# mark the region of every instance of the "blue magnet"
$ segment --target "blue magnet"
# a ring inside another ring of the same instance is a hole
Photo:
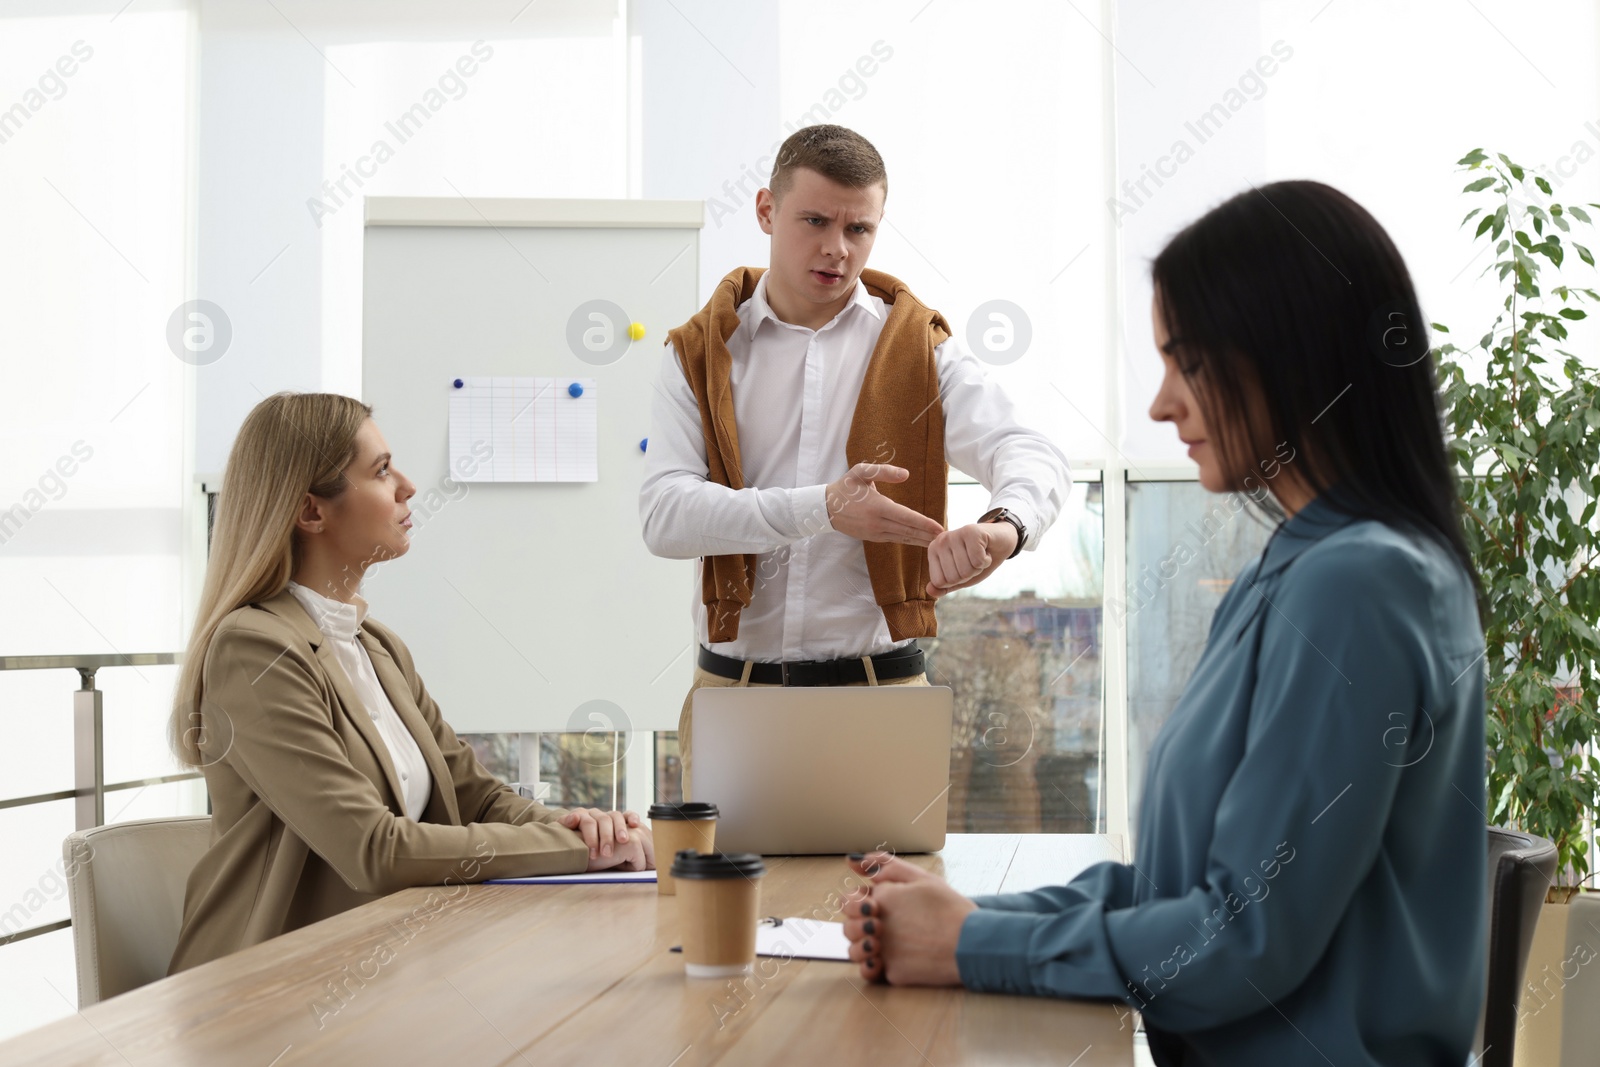
[[[457,378],[453,380],[453,388],[460,389],[464,387],[464,382],[461,378]]]
[[[639,448],[642,453],[647,450],[647,444],[648,438],[643,438],[639,443]]]
[[[571,397],[576,398],[581,397],[584,391],[582,385],[577,382],[572,382],[568,387],[567,391]]]

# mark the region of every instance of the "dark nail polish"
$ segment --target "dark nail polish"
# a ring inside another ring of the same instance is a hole
[[[881,869],[880,865],[876,863],[872,863],[864,868],[865,873],[870,876],[876,875]]]
[[[868,919],[864,925],[864,932],[869,935],[876,933],[875,925],[875,921]]]
[[[870,916],[873,914],[871,901],[861,903],[861,912],[864,917]]]
[[[864,853],[849,853],[847,859],[858,862],[864,859]]]
[[[868,938],[862,942],[863,951],[870,954],[874,951],[872,939]]]

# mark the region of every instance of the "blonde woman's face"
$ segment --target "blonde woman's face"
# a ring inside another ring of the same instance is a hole
[[[389,447],[374,421],[368,418],[356,436],[356,456],[344,472],[347,482],[346,490],[334,499],[322,501],[325,528],[321,533],[334,555],[354,566],[400,557],[409,549],[411,522],[408,500],[416,493],[416,486],[394,466]]]

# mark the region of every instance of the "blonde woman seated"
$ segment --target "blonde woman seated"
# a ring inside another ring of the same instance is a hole
[[[404,555],[409,546],[408,502],[416,487],[397,470],[367,406],[342,395],[284,393],[264,400],[246,417],[229,459],[197,622],[180,678],[171,725],[173,744],[186,764],[203,768],[213,807],[212,845],[188,879],[182,930],[169,971],[175,973],[408,887],[482,881],[487,878],[655,866],[651,836],[635,813],[552,809],[520,796],[486,771],[443,719],[398,635],[369,617],[359,586],[368,566]]]

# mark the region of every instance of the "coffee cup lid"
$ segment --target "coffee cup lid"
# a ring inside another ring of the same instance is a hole
[[[715,819],[719,817],[719,812],[716,804],[703,802],[684,802],[680,803],[653,803],[648,810],[648,817],[652,820],[698,820]]]
[[[765,875],[766,869],[760,856],[752,853],[700,853],[693,850],[682,850],[677,853],[671,867],[671,874],[674,879],[717,879],[740,878],[752,879]]]

